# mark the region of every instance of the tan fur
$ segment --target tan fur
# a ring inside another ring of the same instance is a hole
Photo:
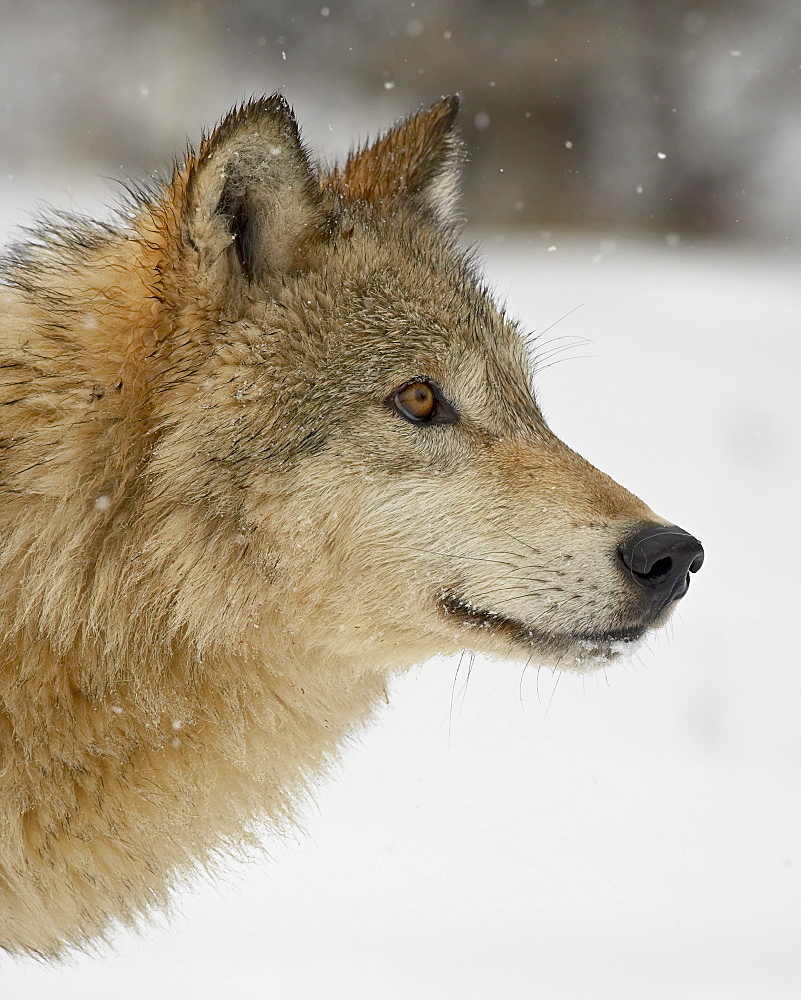
[[[451,98],[406,121],[338,169],[320,177],[308,160],[287,104],[275,96],[237,108],[159,190],[140,194],[112,228],[73,218],[55,219],[7,259],[0,302],[0,946],[52,958],[92,943],[169,901],[170,887],[267,830],[286,829],[307,792],[383,696],[389,675],[436,654],[465,648],[582,667],[587,635],[610,633],[637,619],[639,595],[615,563],[615,548],[634,524],[655,519],[646,506],[555,439],[538,413],[520,334],[492,303],[447,228],[459,152]],[[435,381],[459,410],[459,425],[416,428],[386,404],[395,389],[415,377]],[[531,630],[524,642],[506,618]]]

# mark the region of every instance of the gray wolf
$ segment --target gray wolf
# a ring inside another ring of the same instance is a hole
[[[116,224],[55,216],[5,257],[0,298],[0,945],[13,952],[52,958],[93,944],[169,902],[170,887],[269,830],[285,830],[311,787],[336,759],[338,748],[384,698],[388,677],[434,655],[466,649],[580,670],[611,660],[668,617],[702,559],[701,545],[576,454],[551,432],[538,409],[522,334],[490,298],[471,259],[457,244],[455,199],[461,151],[455,125],[457,99],[443,98],[327,171],[312,164],[286,101],[276,95],[239,106],[159,185],[136,190]]]

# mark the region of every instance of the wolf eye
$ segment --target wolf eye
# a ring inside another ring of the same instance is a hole
[[[436,409],[436,398],[433,390],[429,384],[424,382],[415,382],[398,391],[394,397],[396,405],[403,415],[408,419],[419,422],[425,422],[432,418]]]
[[[424,380],[416,380],[401,387],[392,394],[388,402],[400,415],[410,422],[418,424],[425,423],[453,423],[457,418],[456,411],[442,396],[437,387]]]

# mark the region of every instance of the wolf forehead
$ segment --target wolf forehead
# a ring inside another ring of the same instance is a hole
[[[448,97],[397,126],[377,142],[352,154],[345,168],[319,172],[312,167],[294,129],[286,126],[287,107],[273,100],[235,111],[203,146],[186,184],[187,211],[183,222],[190,274],[195,264],[197,284],[208,286],[211,271],[214,283],[207,320],[221,317],[221,342],[262,337],[258,347],[266,363],[284,371],[293,385],[337,383],[337,392],[386,393],[400,380],[426,375],[468,391],[474,405],[491,415],[494,385],[516,382],[499,417],[503,423],[509,400],[517,396],[530,414],[536,411],[521,337],[486,291],[472,256],[457,245],[452,201],[461,156],[454,128],[456,100]],[[352,376],[352,382],[342,383],[343,372]]]
[[[461,366],[475,370],[475,357],[469,367],[462,362],[476,354],[487,371],[495,370],[495,376],[508,371],[510,359],[523,370],[520,333],[491,302],[469,260],[461,257],[457,250],[442,249],[423,231],[411,236],[407,245],[395,245],[391,225],[383,220],[380,226],[355,230],[329,248],[318,267],[312,267],[283,284],[274,298],[266,299],[258,326],[276,335],[275,348],[285,348],[284,362],[295,370],[310,366],[317,376],[338,378],[343,369],[389,390],[398,376],[428,375],[440,378],[455,378]]]

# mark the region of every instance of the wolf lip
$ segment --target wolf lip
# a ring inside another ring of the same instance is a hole
[[[506,616],[477,607],[464,598],[452,592],[444,592],[439,599],[439,607],[450,619],[455,619],[466,628],[481,629],[527,647],[548,650],[555,650],[578,644],[596,644],[600,646],[611,643],[633,643],[644,635],[646,628],[640,626],[634,627],[564,634],[547,632]]]

